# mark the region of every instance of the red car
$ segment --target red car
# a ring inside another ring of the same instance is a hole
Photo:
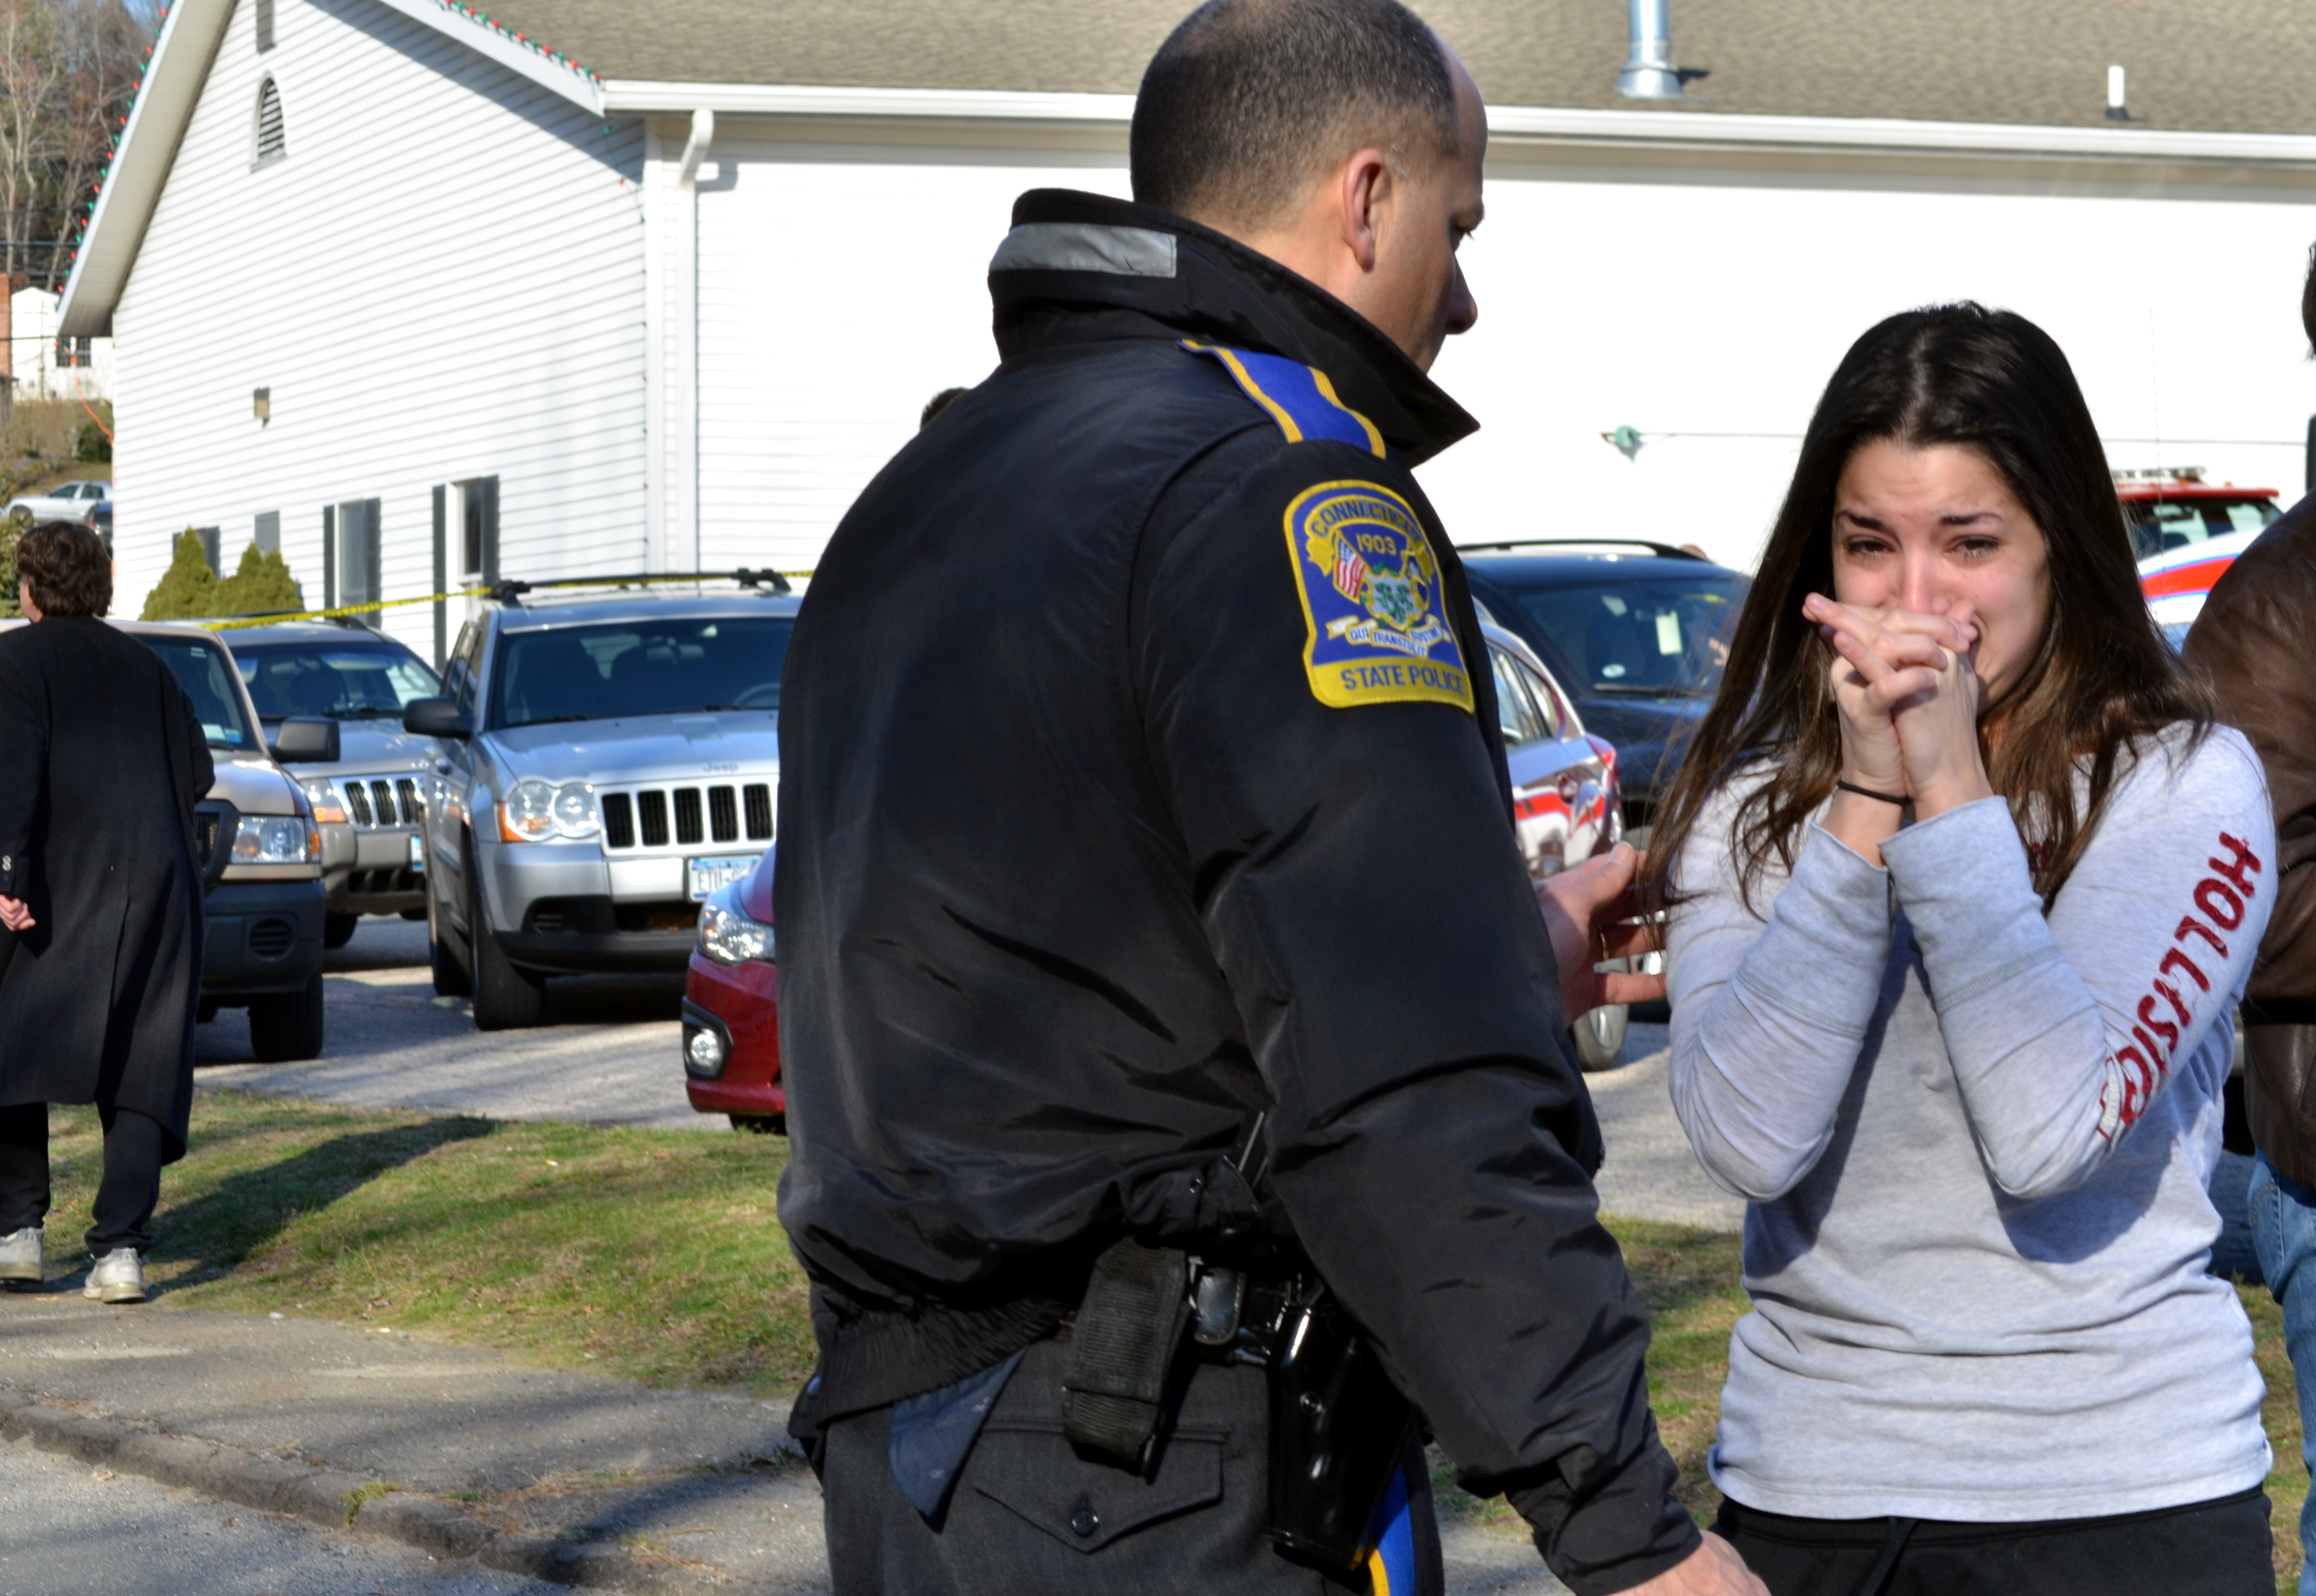
[[[697,941],[690,960],[682,1012],[681,1046],[688,1098],[696,1111],[728,1114],[735,1130],[785,1134],[786,1104],[779,1044],[775,944],[771,922],[775,851],[767,850],[750,874],[711,893],[702,901]]]

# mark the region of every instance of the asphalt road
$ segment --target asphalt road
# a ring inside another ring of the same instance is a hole
[[[348,946],[325,954],[325,1040],[323,1058],[304,1064],[261,1065],[252,1062],[245,1010],[226,1009],[197,1033],[199,1083],[326,1099],[352,1105],[471,1113],[504,1120],[569,1120],[597,1123],[729,1130],[723,1116],[697,1114],[685,1098],[680,1059],[682,977],[604,977],[550,981],[546,1024],[534,1029],[483,1034],[475,1030],[468,1000],[436,998],[432,990],[423,923],[364,918]]]
[[[33,1450],[29,1438],[0,1450],[0,1594],[15,1596],[550,1596],[560,1588],[465,1563],[448,1569],[428,1555],[393,1541],[332,1531],[307,1522],[218,1502],[194,1493]]]

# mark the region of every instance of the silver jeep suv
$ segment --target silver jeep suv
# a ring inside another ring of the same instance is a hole
[[[339,948],[352,937],[361,915],[424,916],[421,812],[438,756],[433,739],[408,734],[400,724],[405,705],[441,691],[435,673],[408,646],[359,625],[290,622],[234,628],[221,634],[269,733],[286,717],[323,717],[338,723],[337,757],[327,760],[298,760],[290,767],[313,808],[323,839],[323,869],[328,897],[324,945]]]
[[[436,991],[472,997],[477,1027],[486,1031],[537,1024],[549,975],[684,971],[702,899],[746,874],[773,840],[779,687],[798,600],[783,591],[546,598],[503,583],[503,600],[486,607],[462,630],[446,669],[446,696],[418,700],[404,712],[406,730],[441,740],[426,812],[426,903]]]

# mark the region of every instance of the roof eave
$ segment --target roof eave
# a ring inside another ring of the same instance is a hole
[[[1491,139],[1627,147],[1697,147],[1763,153],[1812,150],[1865,155],[1973,155],[2070,161],[2103,160],[2144,163],[2284,165],[2316,164],[2316,136],[2153,129],[2110,126],[2062,126],[1661,111],[1490,107]]]
[[[59,334],[65,336],[100,336],[111,333],[112,315],[232,12],[232,0],[181,0],[167,13],[153,49],[151,58],[78,246],[59,309]]]
[[[1126,94],[671,82],[611,79],[604,83],[606,108],[610,114],[681,116],[703,108],[725,115],[816,120],[1060,125],[1073,124],[1092,128],[1123,128],[1130,121],[1134,96]]]
[[[2080,127],[1492,105],[1488,111],[1492,138],[1517,143],[1753,151],[1764,155],[1804,151],[1929,156],[1956,155],[2069,161],[2287,165],[2316,164],[2316,137],[2163,130],[2128,127]],[[931,124],[1030,124],[1122,129],[1131,121],[1132,95],[649,81],[612,78],[603,83],[606,112],[619,115],[684,115],[703,108],[719,114],[815,121],[872,121]]]

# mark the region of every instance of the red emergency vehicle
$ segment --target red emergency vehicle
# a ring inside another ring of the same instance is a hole
[[[2139,565],[2142,591],[2158,623],[2176,649],[2200,611],[2206,594],[2239,553],[2280,516],[2277,489],[2209,483],[2199,466],[2161,470],[2120,470],[2113,474]]]

